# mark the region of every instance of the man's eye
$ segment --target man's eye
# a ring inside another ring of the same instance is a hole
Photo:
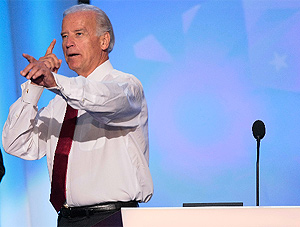
[[[62,35],[62,39],[67,38],[69,36],[65,35]]]
[[[80,36],[84,34],[79,32],[75,34],[78,36]]]

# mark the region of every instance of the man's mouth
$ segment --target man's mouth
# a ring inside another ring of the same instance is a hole
[[[72,54],[68,54],[68,57],[74,57],[80,55],[78,54],[74,53]]]

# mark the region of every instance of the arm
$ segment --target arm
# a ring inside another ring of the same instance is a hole
[[[69,104],[74,108],[84,110],[90,114],[98,121],[104,124],[112,126],[135,127],[139,124],[137,116],[141,111],[142,107],[145,103],[143,89],[141,84],[134,76],[113,70],[101,81],[94,81],[84,77],[68,78],[54,73],[57,85],[56,89],[50,89],[57,94],[63,96]]]
[[[20,74],[38,85],[48,88],[65,99],[73,108],[87,111],[89,113],[98,121],[104,124],[114,126],[131,127],[135,127],[139,124],[137,116],[140,112],[144,104],[144,98],[143,89],[139,81],[131,75],[112,70],[103,80],[99,81],[92,80],[82,77],[70,78],[56,74],[48,68],[51,64],[48,60],[42,61],[38,61],[31,56],[27,55],[23,55],[30,63]],[[51,44],[46,53],[47,53],[53,57]]]
[[[37,104],[44,88],[36,85],[43,85],[47,86],[53,82],[51,79],[52,73],[50,70],[57,70],[60,66],[60,61],[51,53],[55,44],[55,40],[53,40],[46,52],[45,56],[38,61],[32,57],[26,54],[22,55],[29,61],[29,65],[25,69],[21,71],[21,75],[25,76],[32,81],[28,81],[21,86],[22,90],[22,95],[10,108],[8,117],[3,129],[2,138],[3,146],[6,152],[21,158],[30,160],[39,159],[45,155],[46,151],[46,145],[48,128],[50,116],[46,108],[43,109],[38,112]],[[45,72],[45,76],[40,76]]]
[[[38,110],[37,103],[44,89],[41,87],[30,84],[29,80],[22,85],[22,95],[10,108],[8,117],[4,125],[2,136],[3,147],[6,152],[21,158],[30,160],[39,159],[44,156],[46,152],[46,148],[47,130],[49,117],[45,114],[48,112],[42,109],[39,113]]]

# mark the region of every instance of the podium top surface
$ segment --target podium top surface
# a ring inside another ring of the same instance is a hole
[[[161,207],[157,208],[122,208],[122,219],[124,227],[136,227],[141,226],[148,227],[161,227],[159,226],[168,227],[197,226],[232,227],[283,227],[300,227],[300,207],[297,206],[293,207],[246,207],[175,207],[165,208]]]

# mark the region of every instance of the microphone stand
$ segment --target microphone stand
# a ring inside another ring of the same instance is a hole
[[[256,169],[256,206],[259,206],[259,153],[260,143],[260,139],[258,135],[257,142],[257,154]]]

